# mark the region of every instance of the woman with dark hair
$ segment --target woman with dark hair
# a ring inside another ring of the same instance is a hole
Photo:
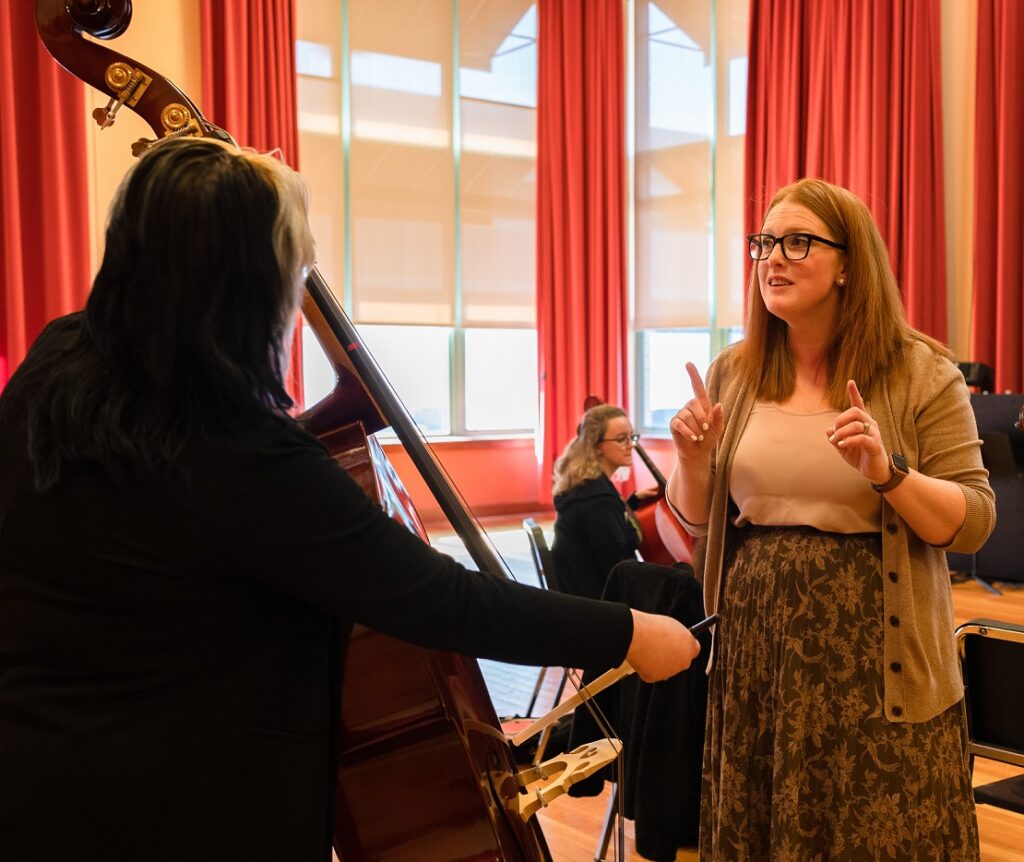
[[[571,440],[555,463],[553,492],[556,515],[552,552],[558,579],[566,593],[600,599],[609,570],[618,562],[635,558],[640,542],[639,528],[610,478],[618,469],[631,466],[635,438],[628,416],[620,407],[602,404],[587,409],[580,423],[576,437]]]
[[[701,833],[702,860],[977,860],[979,850],[965,740],[963,690],[956,651],[946,550],[972,553],[982,545],[994,526],[994,500],[980,456],[980,444],[965,382],[943,346],[907,325],[884,243],[867,207],[849,191],[819,180],[802,180],[778,191],[769,206],[760,232],[747,237],[753,268],[747,306],[747,338],[713,362],[706,387],[692,365],[687,365],[695,395],[670,422],[678,460],[667,497],[698,542],[697,569],[702,574],[708,613],[721,612],[712,658]]]
[[[102,859],[107,860],[329,860],[337,717],[338,622],[357,622],[423,646],[531,664],[609,667],[627,658],[643,677],[658,680],[687,667],[699,648],[687,629],[671,619],[525,587],[464,569],[388,518],[314,439],[288,417],[283,371],[304,276],[314,257],[300,177],[276,160],[209,140],[178,139],[154,146],[126,176],[111,210],[103,261],[84,312],[54,322],[44,331],[0,398],[0,851],[4,860]]]
[[[305,188],[300,178],[270,156],[253,153],[236,154],[211,141],[165,146],[135,166],[120,187],[111,208],[102,262],[84,313],[54,323],[46,335],[60,350],[26,363],[7,387],[6,398],[24,403],[35,483],[41,491],[55,485],[65,464],[95,460],[113,474],[140,468],[175,472],[186,468],[179,458],[188,440],[227,429],[240,430],[256,419],[281,416],[292,403],[282,384],[282,372],[306,268],[313,261],[314,245],[305,217]]]

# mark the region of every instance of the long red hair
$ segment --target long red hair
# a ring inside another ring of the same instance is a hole
[[[845,285],[839,288],[838,319],[827,351],[828,371],[826,398],[836,410],[848,407],[847,380],[854,379],[866,398],[880,381],[896,371],[902,363],[907,342],[913,338],[927,343],[933,350],[948,356],[949,350],[936,340],[912,328],[906,320],[899,291],[884,241],[867,206],[854,194],[842,187],[821,180],[804,178],[780,189],[773,197],[764,216],[784,200],[804,206],[822,221],[833,240],[844,245]],[[756,389],[758,399],[775,402],[787,401],[795,387],[795,370],[787,339],[787,324],[769,311],[763,301],[756,266],[752,270],[747,299],[745,340],[739,347],[740,371]]]

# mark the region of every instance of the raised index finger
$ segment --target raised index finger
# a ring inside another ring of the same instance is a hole
[[[687,362],[685,366],[691,382],[695,398],[697,398],[705,409],[710,410],[711,406],[703,381],[695,366],[692,362]]]
[[[862,410],[865,409],[865,403],[860,393],[855,381],[851,379],[847,384],[848,393],[850,400],[851,406]]]

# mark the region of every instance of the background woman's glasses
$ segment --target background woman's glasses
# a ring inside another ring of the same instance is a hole
[[[601,438],[600,442],[613,442],[623,446],[636,444],[640,438],[640,434],[636,433],[628,435],[623,434],[612,438]]]

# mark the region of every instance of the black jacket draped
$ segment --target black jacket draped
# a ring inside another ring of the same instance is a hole
[[[702,651],[690,669],[658,683],[648,684],[633,675],[598,695],[600,708],[624,743],[621,786],[624,817],[635,821],[636,850],[646,859],[674,861],[679,846],[696,846],[698,837],[708,679],[705,671],[712,638],[707,631],[699,636]],[[702,588],[688,563],[669,567],[627,560],[611,569],[606,585],[604,598],[622,601],[644,612],[668,614],[690,627],[704,617]],[[589,712],[579,709],[574,715],[569,747],[574,747],[602,736]],[[600,793],[605,780],[616,780],[609,767],[600,773],[571,787],[570,796],[588,796]],[[583,678],[587,683],[596,675],[588,671]]]

